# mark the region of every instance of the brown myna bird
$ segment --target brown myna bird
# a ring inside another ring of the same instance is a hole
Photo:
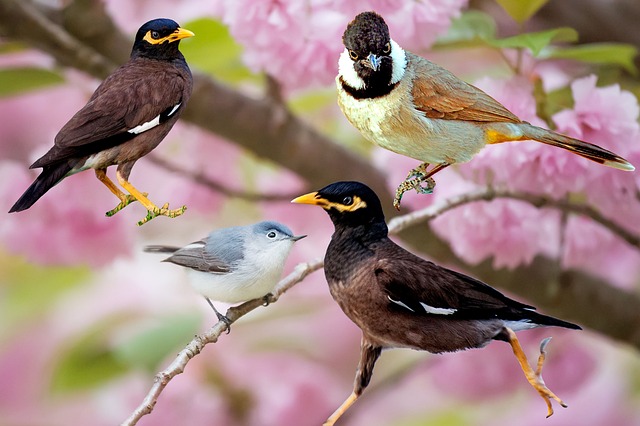
[[[192,91],[192,75],[184,57],[179,50],[179,40],[195,35],[169,19],[155,19],[144,24],[137,32],[129,61],[110,74],[93,94],[86,105],[67,122],[55,137],[54,146],[29,168],[43,168],[41,173],[9,211],[16,212],[28,209],[52,187],[68,176],[89,169],[94,169],[96,176],[121,202],[106,215],[111,216],[132,202],[137,200],[148,210],[147,216],[137,224],[141,225],[159,215],[171,217],[179,216],[186,210],[186,206],[170,211],[167,204],[159,208],[127,180],[136,161],[150,152],[164,139],[184,109]],[[106,168],[117,164],[116,175],[118,182],[129,194],[124,193],[106,176]]]
[[[435,185],[434,174],[452,164],[466,162],[472,159],[485,145],[516,141],[531,140],[562,148],[596,162],[622,170],[632,171],[635,167],[616,154],[595,145],[529,124],[521,120],[485,92],[459,79],[450,72],[427,60],[403,49],[390,38],[389,30],[383,18],[375,12],[362,12],[348,25],[343,35],[344,50],[339,59],[339,72],[336,78],[339,105],[346,117],[367,140],[388,150],[419,160],[422,164],[410,172],[404,182],[397,188],[394,206],[399,209],[402,194],[413,188],[422,193],[430,193]],[[435,166],[427,171],[429,164]]]
[[[548,338],[542,342],[536,371],[531,367],[514,332],[544,326],[556,326],[580,330],[577,325],[537,313],[534,307],[512,300],[483,282],[425,260],[403,249],[388,238],[388,230],[378,196],[367,186],[358,182],[337,182],[315,192],[300,196],[291,202],[316,205],[326,210],[336,228],[324,257],[324,270],[331,294],[343,311],[362,331],[361,356],[352,393],[324,424],[331,425],[357,400],[369,383],[375,363],[384,348],[407,348],[435,353],[449,352],[483,347],[493,340],[500,340],[509,343],[527,379],[547,403],[549,417],[553,412],[550,399],[554,399],[564,407],[564,403],[546,387],[541,374]]]

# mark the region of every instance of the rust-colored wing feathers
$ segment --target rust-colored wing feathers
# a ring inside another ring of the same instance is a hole
[[[412,92],[414,103],[417,109],[423,112],[428,118],[488,122],[518,122],[522,121],[494,99],[481,90],[459,79],[445,69],[422,58],[407,52],[408,59],[415,73]]]

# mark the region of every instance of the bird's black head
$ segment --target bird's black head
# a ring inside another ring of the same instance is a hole
[[[393,84],[393,70],[394,66],[392,54],[392,43],[387,25],[382,17],[374,12],[364,12],[359,14],[348,25],[343,35],[343,43],[352,62],[352,66],[356,74],[364,83],[364,89],[355,84],[349,84],[348,77],[342,76],[352,88],[382,91],[389,90],[389,86]]]
[[[343,227],[363,227],[369,229],[373,228],[377,231],[383,231],[385,237],[387,229],[381,204],[379,198],[373,190],[360,182],[346,181],[333,183],[315,192],[303,195],[293,200],[294,203],[318,205],[327,211],[336,228]]]
[[[178,48],[180,39],[195,36],[192,32],[182,28],[174,21],[170,19],[154,19],[141,26],[137,33],[131,54],[132,58],[139,56],[163,60],[168,60],[183,57]]]

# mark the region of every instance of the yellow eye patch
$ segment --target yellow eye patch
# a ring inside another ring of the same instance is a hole
[[[182,28],[178,28],[173,32],[165,37],[157,38],[157,39],[152,37],[153,30],[149,30],[142,39],[151,44],[161,44],[165,42],[173,42],[185,38],[191,37],[195,35],[194,33],[188,30]]]
[[[317,192],[306,194],[292,200],[292,203],[307,204],[317,205],[328,211],[332,208],[334,208],[340,212],[352,212],[361,208],[367,207],[367,204],[360,197],[356,196],[350,197],[352,200],[350,204],[345,204],[337,202],[331,202],[324,198],[317,197]]]

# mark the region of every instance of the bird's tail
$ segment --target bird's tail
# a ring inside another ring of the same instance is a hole
[[[44,166],[41,173],[10,209],[9,213],[22,211],[29,208],[50,189],[63,179],[72,168],[67,162]]]
[[[526,315],[526,319],[528,322],[536,324],[542,326],[553,326],[579,330],[583,328],[575,324],[553,317],[541,314],[537,312],[533,311],[527,310]]]
[[[179,250],[181,248],[179,247],[172,246],[152,245],[148,245],[150,246],[145,246],[143,249],[144,252],[153,253],[158,253],[162,254],[173,253]]]
[[[636,168],[625,159],[612,152],[598,146],[548,130],[527,124],[520,127],[524,134],[523,139],[532,139],[550,145],[562,148],[593,161],[614,168],[627,171],[632,171]]]

